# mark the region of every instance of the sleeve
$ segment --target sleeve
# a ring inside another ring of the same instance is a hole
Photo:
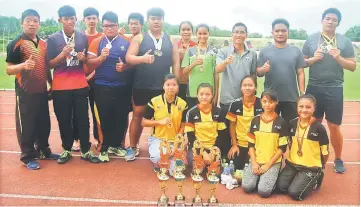
[[[225,122],[225,117],[219,116],[217,124],[217,129],[218,131],[225,130],[227,128]]]
[[[265,50],[261,50],[259,54],[259,56],[257,62],[257,67],[262,67],[266,62],[266,60],[264,58],[264,53],[263,55],[264,51]]]
[[[286,152],[287,147],[288,143],[288,138],[290,134],[289,129],[289,123],[287,123],[287,122],[283,120],[282,125],[281,123],[281,128],[279,132],[279,148],[284,152]]]
[[[20,45],[17,44],[13,41],[9,43],[7,47],[7,51],[6,62],[8,63],[19,64],[21,63],[20,52]]]
[[[298,48],[296,48],[298,53],[297,59],[296,70],[300,68],[303,68],[307,66],[306,61],[305,63],[304,57],[300,49]]]
[[[100,37],[96,38],[95,40],[93,40],[88,49],[88,52],[87,53],[91,55],[93,55],[97,57],[98,57],[98,51],[101,38],[102,37]]]
[[[250,75],[254,75],[256,74],[257,62],[257,53],[254,52],[253,55],[251,67],[250,71]]]
[[[146,107],[145,112],[143,116],[144,118],[149,120],[153,118],[154,116],[154,107],[152,102],[150,101],[149,101]]]
[[[320,123],[320,126],[318,132],[319,139],[319,143],[321,150],[321,154],[324,155],[328,155],[329,153],[329,141],[327,133],[325,128]]]
[[[345,58],[354,58],[355,56],[354,49],[352,43],[348,38],[347,41],[345,43],[345,47],[343,51],[341,51],[342,53],[342,57]]]
[[[309,39],[307,39],[304,44],[303,47],[302,52],[304,56],[311,57],[314,55],[310,53],[309,46]]]
[[[252,126],[255,126],[255,118],[253,118],[251,122],[250,128],[247,134],[248,146],[249,147],[255,147],[256,137],[255,138],[255,133],[254,133],[257,129]]]
[[[56,43],[54,39],[53,38],[49,38],[47,41],[46,59],[47,61],[48,62],[52,60],[58,56],[57,52]]]
[[[216,64],[220,64],[221,63],[227,58],[225,54],[223,49],[222,49],[217,53],[216,60]]]
[[[235,102],[232,102],[227,113],[225,118],[230,121],[232,122],[236,122],[237,118],[236,113],[236,106]]]
[[[187,111],[188,113],[188,107],[186,103],[184,110],[182,114],[182,121],[180,122],[185,123],[186,119]]]
[[[183,59],[181,65],[182,68],[186,67],[190,65],[190,50],[189,47],[185,54]]]
[[[184,131],[185,133],[190,132],[194,132],[195,130],[195,126],[193,117],[190,113],[190,112],[189,110],[186,114],[185,127]]]

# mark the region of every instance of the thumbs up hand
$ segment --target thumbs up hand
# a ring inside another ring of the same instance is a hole
[[[266,73],[270,71],[270,63],[268,59],[266,62],[262,67],[264,73]]]
[[[143,62],[142,60],[142,62],[146,64],[152,64],[154,61],[154,55],[150,55],[150,52],[153,50],[152,49],[148,50],[142,57]]]
[[[77,59],[80,61],[84,61],[86,57],[85,54],[85,50],[84,48],[83,52],[78,52],[77,55]]]
[[[119,63],[116,64],[116,71],[119,72],[123,72],[125,69],[125,65],[119,56]]]
[[[24,69],[27,70],[33,70],[35,66],[35,60],[34,62],[33,57],[31,54],[30,57],[23,63],[24,65]]]

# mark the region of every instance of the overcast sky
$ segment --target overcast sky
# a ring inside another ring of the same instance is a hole
[[[224,29],[231,30],[233,24],[239,21],[243,22],[248,26],[249,32],[258,32],[268,35],[271,29],[271,22],[278,17],[285,18],[290,21],[291,28],[304,28],[309,34],[320,30],[321,26],[320,23],[322,11],[330,7],[335,7],[339,9],[343,15],[341,24],[338,29],[338,32],[343,33],[351,26],[360,24],[360,0],[220,0],[216,1],[210,0],[205,1],[195,0],[92,0],[0,0],[0,15],[20,17],[22,11],[29,8],[37,9],[43,19],[52,17],[57,19],[57,9],[63,5],[68,4],[76,8],[78,18],[81,18],[83,10],[88,7],[94,7],[99,10],[101,15],[105,12],[111,10],[117,13],[120,21],[125,21],[130,12],[139,12],[145,15],[148,8],[153,7],[162,7],[165,11],[165,21],[172,24],[178,24],[184,20],[189,20],[195,25],[200,23],[204,23]]]

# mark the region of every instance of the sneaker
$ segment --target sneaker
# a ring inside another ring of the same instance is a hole
[[[72,151],[64,150],[60,156],[57,161],[59,165],[60,164],[64,164],[66,163],[71,159],[72,155],[71,156],[71,152]]]
[[[155,166],[154,165],[153,170],[156,174],[157,173],[160,172],[160,168]]]
[[[92,163],[100,163],[101,161],[98,157],[94,155],[92,151],[89,150],[89,151],[85,153],[81,153],[81,159],[87,161],[91,162]]]
[[[125,159],[127,161],[134,161],[135,159],[135,149],[134,149],[130,147],[129,147],[126,152]]]
[[[27,168],[31,170],[35,170],[40,169],[40,165],[39,162],[38,162],[34,160],[35,161],[31,161],[26,164],[24,162],[24,164]]]
[[[139,156],[140,148],[139,141],[136,146],[135,156]]]
[[[101,152],[98,157],[98,159],[102,162],[109,162],[109,156],[107,151],[103,151],[105,152]]]
[[[337,173],[341,174],[345,173],[346,169],[343,164],[343,161],[340,159],[336,159],[334,162],[334,171]]]
[[[111,154],[115,154],[115,155],[120,157],[124,157],[126,154],[127,153],[125,149],[121,147],[109,147],[107,152]]]
[[[40,159],[43,160],[58,160],[60,156],[61,155],[55,154],[53,154],[50,149],[50,148],[45,149],[48,151],[45,153],[41,150],[39,150],[40,155]]]

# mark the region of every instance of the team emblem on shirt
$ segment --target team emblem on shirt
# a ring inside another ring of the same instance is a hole
[[[275,127],[273,128],[280,129],[281,129],[281,126],[275,125]]]
[[[310,135],[314,136],[318,136],[318,133],[312,133],[314,132],[310,133]]]
[[[121,48],[121,51],[125,51],[125,47],[123,45],[119,47]]]
[[[199,117],[197,116],[195,116],[194,119],[199,119]]]
[[[240,112],[240,110],[238,108],[236,112]]]

